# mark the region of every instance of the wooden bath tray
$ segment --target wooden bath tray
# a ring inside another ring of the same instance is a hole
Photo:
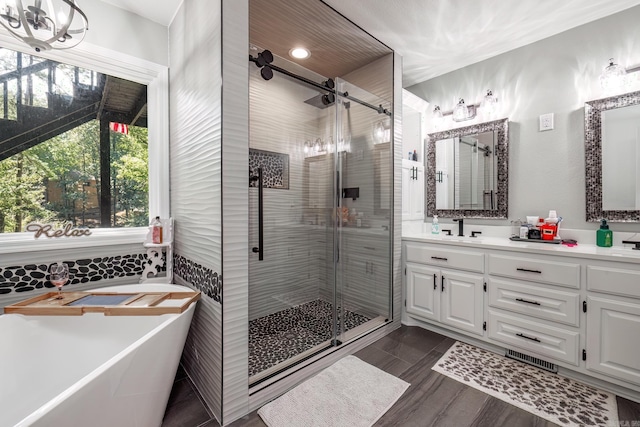
[[[102,313],[109,316],[178,314],[185,311],[191,304],[200,298],[201,292],[150,292],[128,293],[104,292],[92,292],[62,292],[62,299],[56,299],[58,292],[50,292],[4,307],[4,314],[16,313],[26,315],[57,315],[78,316],[88,313]],[[184,300],[181,304],[172,303],[168,300]]]

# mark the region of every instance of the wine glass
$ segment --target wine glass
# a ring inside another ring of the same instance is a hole
[[[49,270],[50,274],[50,282],[58,288],[58,294],[54,299],[62,299],[61,291],[63,286],[69,279],[69,269],[68,265],[61,262],[51,265]]]

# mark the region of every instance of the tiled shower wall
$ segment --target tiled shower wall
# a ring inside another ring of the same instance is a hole
[[[320,120],[333,112],[333,108],[321,109],[303,102],[318,95],[318,91],[300,83],[277,76],[267,82],[262,78],[258,67],[251,67],[249,71],[250,109],[250,150],[268,151],[288,158],[288,176],[286,189],[270,184],[282,181],[274,176],[280,171],[273,162],[264,162],[265,187],[263,191],[264,249],[264,259],[260,262],[256,253],[249,254],[249,320],[256,319],[290,307],[317,299],[319,295],[320,275],[325,270],[325,248],[327,240],[321,222],[328,223],[329,200],[318,201],[318,208],[310,212],[310,180],[317,184],[321,178],[317,170],[312,177],[305,163],[304,143],[319,138],[326,140],[333,130],[333,126],[319,127]],[[252,186],[249,190],[249,241],[252,246],[258,246],[258,189]],[[278,58],[282,66],[294,72],[300,72],[295,64]],[[326,186],[332,186],[332,175],[328,172]],[[333,166],[326,164],[324,168]]]
[[[177,282],[202,290],[207,289],[197,307],[183,353],[183,364],[214,415],[221,421],[222,405],[222,295],[220,274],[222,270],[221,199],[221,0],[184,0],[169,28],[170,96],[170,166],[172,215],[175,220],[175,277]]]

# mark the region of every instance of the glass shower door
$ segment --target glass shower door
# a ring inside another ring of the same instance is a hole
[[[333,304],[334,296],[333,243],[334,171],[335,106],[323,104],[319,98],[325,93],[305,83],[279,75],[270,80],[264,80],[257,66],[250,74],[249,211],[249,370],[250,384],[255,384],[314,353],[331,346],[334,337]],[[324,79],[294,64],[282,61],[286,68],[297,74],[319,81]]]
[[[337,190],[336,205],[335,250],[337,259],[335,273],[336,334],[338,343],[348,341],[388,321],[391,317],[391,250],[393,169],[392,164],[392,123],[389,102],[342,79],[337,79],[337,109],[336,184]]]

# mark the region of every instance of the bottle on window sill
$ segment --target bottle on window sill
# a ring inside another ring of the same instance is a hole
[[[152,221],[151,225],[152,231],[152,243],[157,244],[162,244],[163,242],[163,227],[159,216],[158,216]]]

